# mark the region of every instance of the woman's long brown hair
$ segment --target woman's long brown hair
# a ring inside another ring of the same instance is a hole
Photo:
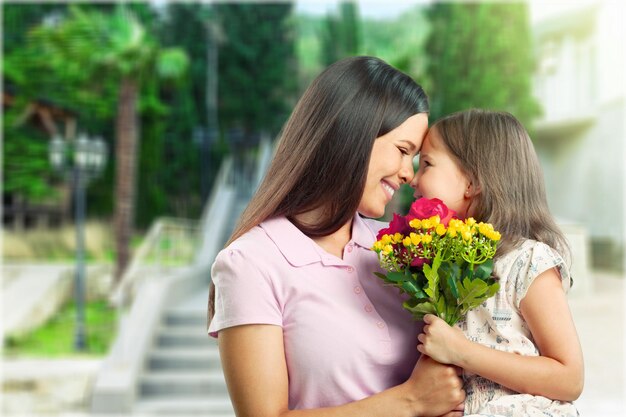
[[[304,93],[284,127],[272,162],[264,179],[242,215],[228,242],[227,246],[252,228],[273,217],[285,216],[305,234],[314,237],[332,234],[353,217],[361,200],[374,140],[396,128],[412,115],[428,112],[428,100],[424,90],[408,76],[379,59],[372,57],[351,57],[339,61],[326,68],[312,83]],[[301,224],[294,216],[319,208],[323,217],[315,224]],[[212,282],[209,297],[209,324],[213,314],[214,287]]]

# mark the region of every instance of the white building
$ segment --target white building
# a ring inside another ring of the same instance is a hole
[[[537,64],[534,82],[534,93],[543,108],[543,114],[534,127],[534,140],[545,174],[550,208],[558,219],[582,225],[589,236],[593,266],[600,268],[624,269],[625,227],[624,215],[625,201],[626,146],[625,61],[626,39],[625,32],[626,20],[624,2],[615,0],[600,0],[571,11],[536,23],[533,28]]]

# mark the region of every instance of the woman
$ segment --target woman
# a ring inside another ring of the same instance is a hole
[[[303,95],[285,126],[272,163],[261,186],[246,209],[226,248],[218,254],[211,273],[216,290],[210,294],[210,335],[217,336],[227,385],[238,417],[355,416],[411,417],[446,414],[463,402],[464,396],[455,368],[441,365],[424,356],[417,362],[416,338],[421,329],[402,308],[397,290],[382,286],[372,273],[380,270],[376,256],[370,249],[382,224],[362,217],[380,218],[397,188],[413,179],[413,160],[426,133],[428,105],[426,94],[413,80],[375,57],[355,57],[336,62],[319,75]]]

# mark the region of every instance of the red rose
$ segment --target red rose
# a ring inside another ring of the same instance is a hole
[[[406,218],[407,222],[414,219],[427,219],[435,215],[439,215],[441,223],[447,227],[450,219],[454,218],[456,213],[448,208],[441,200],[436,198],[431,199],[421,198],[412,203],[410,210]]]
[[[421,258],[417,257],[412,260],[410,265],[413,267],[423,267],[424,264],[430,264],[431,262],[431,260],[426,258]]]
[[[384,228],[379,231],[377,235],[377,240],[380,240],[383,235],[387,234],[392,235],[396,233],[401,233],[399,234],[407,235],[411,231],[410,227],[406,218],[395,213],[394,212],[392,221],[389,224],[389,228]]]

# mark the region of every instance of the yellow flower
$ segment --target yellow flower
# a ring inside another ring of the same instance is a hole
[[[390,244],[392,241],[391,236],[387,234],[386,234],[382,236],[381,239],[382,244],[385,245]]]
[[[424,234],[426,235],[422,235],[422,242],[426,244],[430,243],[432,240],[432,236],[428,234]]]
[[[464,224],[464,222],[458,219],[451,219],[449,223],[449,227],[455,228],[457,229],[463,226]]]
[[[404,237],[403,235],[399,233],[395,233],[393,236],[392,241],[393,239],[393,243],[398,243],[402,242],[402,241]]]
[[[418,219],[412,219],[409,223],[410,227],[416,229],[420,229],[421,227],[421,221]]]
[[[430,219],[425,219],[421,221],[421,225],[422,229],[430,229],[432,227]]]
[[[413,244],[414,245],[416,246],[420,244],[422,239],[421,240],[421,235],[414,233],[410,233],[410,237]]]
[[[404,238],[403,241],[402,240],[404,246],[407,247],[411,245],[412,243],[412,242],[411,238],[407,236],[407,237]]]
[[[451,226],[451,227],[448,228],[447,232],[450,237],[456,237],[457,233],[457,229],[456,228]]]
[[[465,231],[464,229],[461,233],[462,238],[467,241],[471,239],[471,233],[467,228]]]
[[[429,218],[429,222],[430,222],[432,227],[436,227],[440,222],[440,216],[438,215],[436,215]]]
[[[486,236],[490,233],[494,231],[494,230],[492,225],[488,223],[482,223],[482,222],[478,224],[478,228],[480,233]]]
[[[470,217],[466,219],[465,222],[468,226],[472,226],[476,224],[476,220],[474,218]]]
[[[393,252],[393,246],[388,244],[389,245],[385,245],[383,249],[383,253],[386,255],[392,254]]]
[[[490,239],[494,241],[498,241],[501,239],[501,235],[499,232],[495,231],[494,231],[490,233],[490,236],[486,236]]]
[[[444,225],[440,223],[436,226],[436,232],[439,236],[443,236],[446,232],[446,229]]]

